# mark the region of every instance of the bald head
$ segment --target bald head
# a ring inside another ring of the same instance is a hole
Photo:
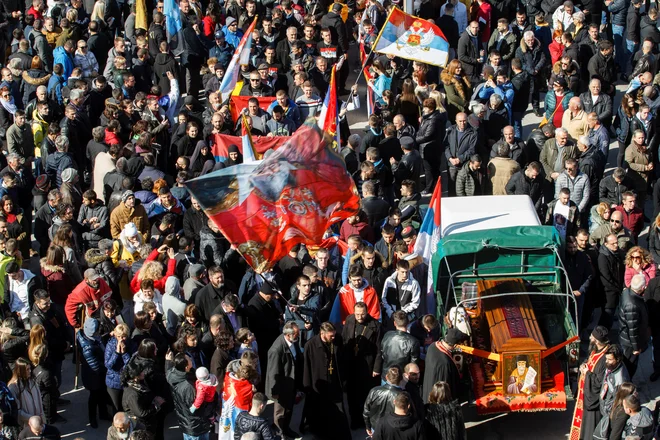
[[[573,111],[580,111],[582,108],[582,103],[580,98],[578,97],[574,97],[570,99],[569,104],[569,108]]]
[[[125,426],[129,423],[129,419],[126,413],[124,412],[118,412],[114,415],[113,420],[113,424],[116,428]]]

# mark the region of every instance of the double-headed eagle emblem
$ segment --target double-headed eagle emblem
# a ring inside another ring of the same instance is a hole
[[[395,42],[397,49],[405,52],[412,56],[420,50],[429,51],[431,47],[429,47],[435,36],[433,31],[430,27],[428,30],[423,28],[423,23],[416,19],[407,30],[403,21],[397,27],[397,35],[401,35]]]

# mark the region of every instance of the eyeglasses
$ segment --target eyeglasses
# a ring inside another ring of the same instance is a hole
[[[632,259],[636,260],[641,259],[641,256],[637,255],[635,256],[631,256],[631,260]]]
[[[79,49],[86,49],[87,48],[86,44],[85,46],[79,46]]]
[[[261,80],[259,79],[250,79],[250,82],[258,82]]]
[[[621,221],[619,220],[611,219],[610,222],[613,223],[621,224]]]

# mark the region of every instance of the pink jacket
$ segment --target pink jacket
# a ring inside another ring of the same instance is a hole
[[[647,265],[647,266],[643,268],[641,273],[644,275],[647,283],[648,284],[651,279],[655,278],[656,274],[656,265],[652,262]],[[631,267],[626,267],[624,278],[625,287],[630,288],[632,278],[640,272]]]

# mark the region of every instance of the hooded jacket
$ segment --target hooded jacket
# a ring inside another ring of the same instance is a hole
[[[60,266],[50,265],[46,263],[46,258],[40,259],[41,273],[44,279],[45,287],[51,296],[51,299],[55,304],[64,305],[69,294],[74,289],[75,285],[70,274],[66,273],[65,266]]]
[[[625,425],[622,438],[638,437],[642,440],[650,440],[654,438],[654,429],[655,425],[653,419],[653,414],[647,407],[642,406],[639,412],[629,417]]]
[[[397,415],[393,412],[388,413],[377,425],[374,432],[373,438],[377,440],[425,440],[426,436],[424,430],[423,421],[419,420],[410,412],[406,415]]]
[[[349,283],[342,287],[339,292],[337,301],[340,308],[341,321],[344,323],[347,316],[353,313],[355,303],[359,301],[356,296],[362,297],[361,301],[366,302],[368,314],[375,319],[380,319],[380,306],[376,290],[371,286],[369,284],[367,280],[363,278],[362,288],[356,289]]]
[[[516,50],[516,58],[520,59],[522,63],[522,69],[533,77],[540,73],[546,66],[548,64],[545,52],[539,40],[535,38],[535,42],[534,47],[531,48],[527,46],[523,38],[520,42],[520,46]]]
[[[24,71],[21,76],[22,78],[20,89],[23,94],[23,105],[26,106],[36,95],[36,91],[39,86],[47,85],[50,79],[51,75],[42,70],[36,69],[29,69],[31,70]]]

